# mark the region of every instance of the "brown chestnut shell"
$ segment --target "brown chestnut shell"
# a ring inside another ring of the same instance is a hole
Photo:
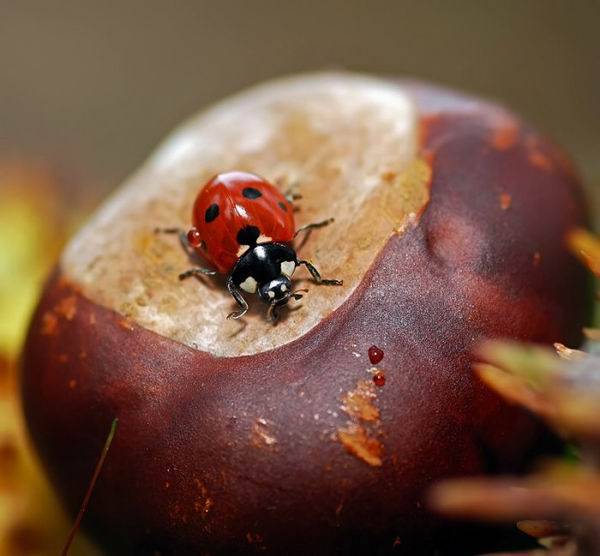
[[[473,378],[470,351],[483,338],[502,336],[538,342],[576,344],[585,320],[588,295],[586,274],[564,248],[564,236],[568,229],[586,222],[579,182],[561,152],[514,116],[497,106],[423,84],[400,82],[417,103],[422,134],[419,154],[431,168],[430,199],[418,222],[390,238],[349,298],[303,336],[272,350],[241,357],[216,357],[145,329],[126,317],[92,301],[59,269],[49,281],[32,322],[24,353],[22,388],[26,417],[33,439],[54,484],[71,510],[78,508],[113,417],[119,417],[119,429],[85,519],[86,526],[111,553],[138,554],[333,553],[427,553],[434,548],[435,536],[428,528],[435,522],[422,503],[427,486],[442,477],[515,470],[535,442],[538,428],[529,415],[506,404]],[[375,387],[366,351],[373,343],[384,350],[385,385]]]

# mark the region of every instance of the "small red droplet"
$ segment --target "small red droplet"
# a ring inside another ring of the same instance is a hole
[[[377,370],[373,375],[373,380],[376,386],[381,387],[385,385],[386,380],[384,372],[380,370]]]
[[[368,354],[370,361],[374,365],[378,363],[382,360],[384,356],[384,352],[378,347],[374,345],[368,349]]]
[[[188,232],[187,235],[187,239],[190,245],[194,247],[196,247],[200,245],[201,241],[201,236],[199,231],[195,228],[191,228]]]

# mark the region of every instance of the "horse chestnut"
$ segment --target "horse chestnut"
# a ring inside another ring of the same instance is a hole
[[[28,427],[54,484],[71,510],[78,506],[113,417],[121,424],[84,521],[97,540],[115,554],[342,553],[426,553],[435,546],[434,521],[420,502],[431,482],[451,476],[515,469],[535,441],[536,425],[524,411],[507,405],[472,377],[469,352],[481,338],[504,336],[540,342],[576,343],[584,320],[587,295],[585,273],[564,249],[563,238],[568,229],[586,222],[578,180],[563,153],[509,112],[497,105],[422,84],[341,74],[294,77],[260,86],[215,106],[174,134],[70,243],[44,292],[32,322],[24,354],[22,389]],[[303,196],[297,218],[300,224],[335,216],[335,224],[314,233],[299,253],[316,262],[326,275],[344,278],[344,288],[315,288],[274,327],[252,308],[244,322],[226,321],[232,302],[219,283],[176,279],[189,263],[173,238],[154,235],[155,227],[189,225],[191,205],[199,187],[212,175],[233,168],[255,172],[286,187],[296,185]],[[384,383],[376,386],[366,352],[373,343],[385,350]]]

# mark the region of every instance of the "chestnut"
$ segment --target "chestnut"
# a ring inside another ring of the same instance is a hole
[[[480,339],[502,336],[538,342],[578,343],[588,297],[586,273],[566,251],[563,240],[568,229],[585,224],[586,216],[578,179],[563,152],[507,110],[495,104],[425,84],[342,73],[325,73],[288,78],[261,85],[214,106],[175,132],[69,244],[45,289],[32,321],[24,353],[22,392],[29,431],[53,482],[69,509],[76,511],[113,418],[119,417],[119,428],[83,523],[110,554],[369,553],[427,554],[435,548],[437,523],[421,502],[431,482],[451,476],[515,470],[536,441],[540,428],[524,410],[507,405],[472,376],[470,350]],[[335,216],[335,224],[314,232],[299,250],[328,275],[343,278],[344,287],[328,288],[305,283],[311,291],[273,326],[256,305],[240,323],[224,318],[234,306],[221,280],[177,280],[189,262],[174,237],[155,235],[155,227],[189,225],[192,204],[199,188],[214,174],[233,169],[257,173],[286,188],[295,184],[303,196],[296,216],[299,224]],[[384,355],[375,367],[369,362],[368,349],[375,344]]]

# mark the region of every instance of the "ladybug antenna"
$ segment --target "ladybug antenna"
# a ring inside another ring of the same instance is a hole
[[[67,556],[75,536],[79,528],[96,483],[101,471],[116,432],[118,422],[118,418],[114,418],[112,422],[111,427],[98,461],[81,505],[77,516],[68,536],[60,556]]]

